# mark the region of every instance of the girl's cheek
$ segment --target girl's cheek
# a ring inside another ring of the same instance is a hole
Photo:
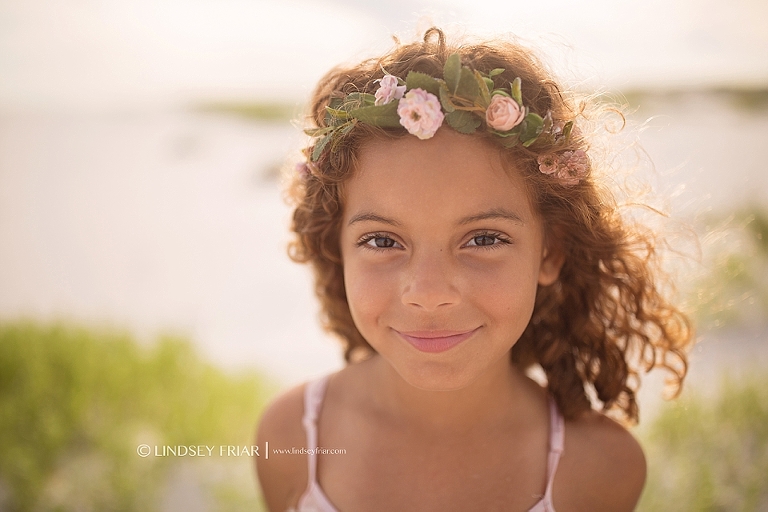
[[[496,259],[484,259],[462,265],[460,273],[462,286],[465,292],[486,302],[497,302],[501,304],[530,301],[534,299],[537,288],[538,271],[534,260],[527,258],[516,258],[509,256]]]
[[[345,284],[350,308],[361,313],[370,311],[377,308],[381,304],[391,299],[397,293],[396,289],[399,281],[397,272],[393,265],[357,260],[353,262],[348,262],[345,267]]]
[[[501,253],[490,256],[486,255],[472,255],[458,260],[457,270],[463,277],[466,282],[478,284],[483,283],[494,288],[501,283],[521,282],[533,279],[537,274],[530,258],[524,258],[515,248],[504,248]]]

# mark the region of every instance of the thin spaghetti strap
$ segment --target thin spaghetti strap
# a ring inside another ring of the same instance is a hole
[[[552,493],[554,477],[557,470],[560,457],[564,449],[564,420],[558,409],[555,399],[550,394],[549,398],[550,416],[550,432],[548,462],[548,470],[547,485],[545,493],[545,499],[551,506],[552,498]]]
[[[317,458],[315,450],[318,444],[318,437],[317,420],[322,403],[329,376],[327,375],[318,379],[308,382],[305,388],[304,413],[302,420],[302,424],[306,432],[307,439],[308,461],[308,488],[316,479],[316,472]]]

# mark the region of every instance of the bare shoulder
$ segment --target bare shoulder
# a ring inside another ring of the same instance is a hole
[[[641,446],[631,433],[617,422],[598,412],[590,411],[576,420],[566,422],[564,450],[554,487],[555,507],[559,510],[587,511],[591,510],[618,511],[633,511],[638,501],[646,479],[646,461]]]
[[[257,476],[262,493],[269,510],[275,512],[282,512],[296,503],[307,485],[307,463],[306,456],[292,455],[277,456],[272,454],[261,453],[259,457],[255,458]],[[259,422],[256,437],[258,446],[263,449],[268,441],[270,449],[281,448],[301,447],[306,444],[306,435],[302,425],[302,419],[304,408],[304,391],[306,384],[302,384],[287,391],[277,397],[268,405]]]

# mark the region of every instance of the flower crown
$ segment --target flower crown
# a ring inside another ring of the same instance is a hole
[[[497,136],[502,145],[509,148],[520,144],[526,148],[537,142],[554,146],[566,145],[570,137],[574,122],[554,122],[550,111],[543,117],[523,105],[520,78],[515,78],[507,88],[496,88],[492,77],[503,73],[505,69],[497,68],[486,74],[462,65],[459,54],[453,53],[445,62],[443,80],[420,72],[410,71],[405,80],[388,74],[378,81],[380,85],[375,94],[354,92],[343,98],[334,98],[326,108],[324,127],[305,130],[306,135],[319,138],[308,156],[311,168],[329,147],[333,152],[344,136],[360,122],[382,128],[403,128],[421,140],[432,138],[444,121],[457,132],[472,134],[485,123],[489,132]],[[541,155],[538,160],[540,172],[557,176],[566,184],[575,184],[587,174],[588,161],[583,150]],[[310,170],[304,167],[299,171],[306,175]]]

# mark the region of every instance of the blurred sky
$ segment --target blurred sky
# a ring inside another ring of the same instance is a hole
[[[407,41],[433,23],[450,29],[480,35],[514,33],[555,54],[555,63],[580,79],[615,88],[674,87],[768,83],[768,0],[648,0],[644,1],[592,0],[483,1],[455,0],[0,0],[0,108],[100,108],[213,99],[252,99],[256,97],[303,100],[320,75],[339,61],[356,59],[390,46],[392,33]]]

